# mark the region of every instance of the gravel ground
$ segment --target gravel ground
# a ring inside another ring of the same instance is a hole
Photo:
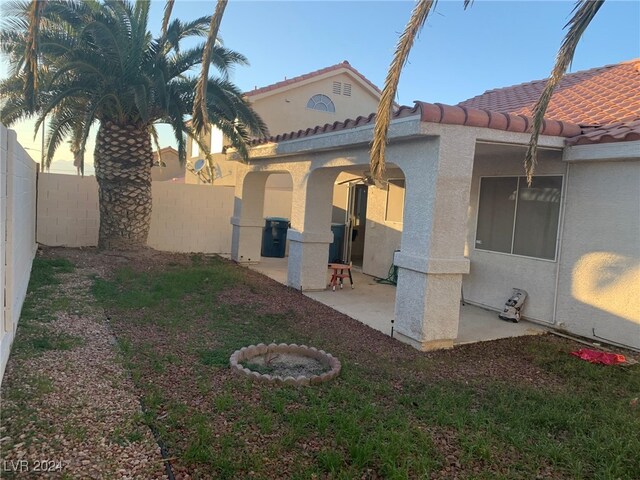
[[[2,453],[0,477],[5,478],[44,475],[36,471],[46,466],[52,470],[46,478],[104,478],[141,479],[166,478],[160,450],[148,428],[141,423],[142,411],[133,386],[115,352],[114,338],[101,310],[93,307],[90,298],[91,276],[105,273],[96,267],[78,267],[74,272],[61,275],[63,281],[54,294],[54,299],[63,296],[72,297],[74,302],[69,311],[58,312],[54,321],[39,324],[52,332],[66,334],[76,338],[77,346],[64,350],[49,350],[34,356],[11,355],[2,386],[2,418],[0,432]],[[41,390],[38,395],[33,395],[33,383],[24,379],[36,379],[35,386]],[[43,464],[43,460],[52,462]]]

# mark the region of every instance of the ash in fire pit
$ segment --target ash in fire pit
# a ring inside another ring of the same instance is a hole
[[[332,379],[339,374],[341,367],[340,362],[330,354],[316,348],[293,344],[289,345],[285,344],[260,344],[242,348],[235,352],[230,359],[231,368],[240,374],[245,375],[257,380],[276,383],[283,383],[297,385],[309,385],[324,382]]]
[[[296,378],[302,375],[309,377],[316,375],[320,375],[330,370],[329,365],[324,364],[318,360],[310,357],[293,353],[274,353],[276,352],[254,357],[242,363],[244,367],[263,374],[267,374],[285,377],[291,376]]]

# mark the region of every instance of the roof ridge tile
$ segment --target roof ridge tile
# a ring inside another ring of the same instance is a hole
[[[342,69],[347,69],[365,83],[374,89],[379,94],[381,94],[381,90],[372,82],[350,64],[348,61],[344,60],[343,62],[300,75],[251,90],[243,93],[248,97],[272,91],[296,83],[328,73]]]

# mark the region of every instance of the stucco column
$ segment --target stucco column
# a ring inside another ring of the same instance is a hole
[[[329,249],[329,245],[333,240],[333,235],[331,231],[331,221],[332,203],[334,182],[338,172],[328,169],[319,169],[314,171],[298,175],[293,175],[292,210],[291,227],[288,232],[289,247],[288,274],[287,284],[291,287],[305,291],[316,290],[324,290],[327,285],[327,269]]]
[[[233,260],[245,264],[259,263],[261,256],[262,233],[264,226],[263,212],[264,208],[265,185],[270,172],[248,172],[238,172],[238,178],[235,189],[234,210],[234,215],[231,219],[232,229],[232,236],[231,255]]]
[[[396,253],[394,262],[398,267],[398,281],[395,310],[395,331],[399,339],[421,350],[427,350],[451,347],[458,334],[459,315],[462,275],[469,272],[469,261],[463,256],[467,230],[467,221],[475,144],[475,137],[456,131],[427,141],[421,158],[411,158],[399,159],[395,162],[404,170],[406,181],[404,220],[400,252]]]

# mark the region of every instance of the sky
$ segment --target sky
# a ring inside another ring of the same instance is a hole
[[[397,100],[399,104],[412,104],[414,100],[454,104],[490,89],[547,78],[564,34],[563,28],[570,16],[574,1],[493,1],[477,0],[465,11],[462,0],[440,0],[415,44],[401,78]],[[390,1],[254,1],[230,0],[219,32],[225,46],[243,53],[249,60],[250,66],[237,68],[230,79],[246,91],[332,65],[345,60],[381,88],[399,35],[409,18],[414,2],[402,0]],[[640,57],[640,1],[607,0],[581,40],[570,71],[576,71],[624,61]],[[214,0],[177,0],[172,17],[186,20],[213,13],[215,6]],[[40,157],[40,139],[33,140],[33,121],[12,126],[18,133],[19,141],[37,161]],[[65,143],[56,154],[51,172],[73,174],[72,157]],[[152,1],[150,28],[153,33],[159,32],[165,1]],[[160,129],[162,146],[176,145],[168,129]],[[92,141],[88,146],[88,173],[92,172],[91,155],[94,145]],[[3,63],[0,75],[4,79],[8,71]]]

